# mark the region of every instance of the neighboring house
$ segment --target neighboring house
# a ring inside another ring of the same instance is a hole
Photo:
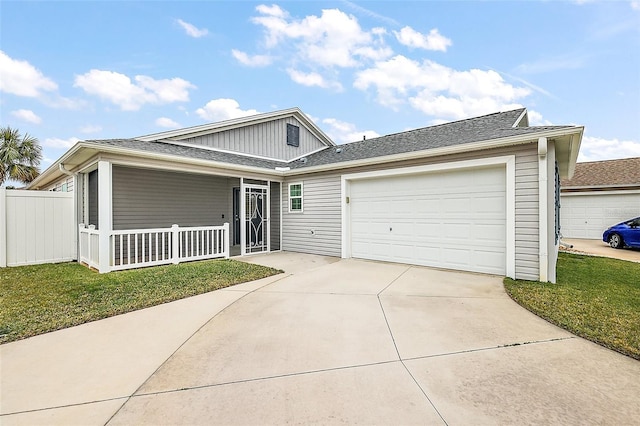
[[[576,164],[575,173],[571,179],[563,179],[561,183],[561,235],[566,238],[593,239],[600,239],[605,229],[613,225],[632,218],[640,216],[640,157],[633,158],[581,163]]]
[[[124,261],[117,255],[134,242],[120,236],[132,229],[165,228],[172,226],[219,226],[228,221],[230,245],[242,254],[280,250],[396,262],[502,275],[516,278],[554,282],[557,253],[559,179],[572,176],[584,128],[573,126],[529,127],[526,108],[503,112],[341,145],[334,144],[304,113],[296,108],[128,139],[80,141],[32,183],[30,189],[46,189],[73,175],[79,222],[95,225],[96,230],[81,230],[96,239],[94,253],[101,252],[94,265],[103,272],[118,268]],[[167,246],[177,238],[166,238],[153,230],[154,237],[140,246],[141,254]],[[198,239],[218,241],[211,236]],[[135,236],[136,256],[140,256]]]

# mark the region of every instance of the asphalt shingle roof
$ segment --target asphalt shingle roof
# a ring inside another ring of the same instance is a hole
[[[564,187],[591,187],[640,185],[640,156],[635,158],[621,159],[580,163],[576,164],[574,176],[570,179],[562,180],[561,185]]]
[[[88,143],[142,151],[156,153],[172,155],[182,157],[214,161],[238,165],[263,168],[272,170],[276,167],[284,167],[288,165],[284,162],[268,160],[216,151],[162,142],[141,141],[136,139],[110,139],[106,140],[87,140]]]
[[[394,134],[341,145],[341,152],[336,152],[336,148],[330,148],[307,156],[306,164],[300,161],[292,162],[289,166],[293,169],[364,159],[452,146],[538,132],[546,130],[565,128],[573,126],[516,127],[512,127],[525,108],[511,111],[493,114]]]
[[[314,166],[334,164],[351,161],[439,148],[539,132],[545,130],[566,128],[570,126],[512,127],[525,110],[523,108],[444,124],[432,126],[370,139],[339,145],[339,150],[332,146],[305,157],[305,161],[297,160],[288,163],[187,146],[179,145],[167,142],[130,139],[88,140],[89,143],[163,154],[214,161],[237,165],[248,166],[273,170],[277,167],[289,167],[293,169],[301,169]]]

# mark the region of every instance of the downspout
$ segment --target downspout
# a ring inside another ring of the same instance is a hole
[[[546,137],[538,138],[539,186],[538,202],[539,206],[539,281],[543,282],[548,282],[548,181],[547,158],[548,143]]]

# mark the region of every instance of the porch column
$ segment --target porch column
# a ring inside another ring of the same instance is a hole
[[[244,178],[240,177],[240,193],[239,197],[240,213],[240,234],[241,256],[246,255],[246,193],[245,195],[246,190],[244,182]]]
[[[538,172],[539,184],[539,195],[538,199],[539,209],[539,280],[542,282],[548,282],[548,213],[548,173],[547,160],[548,146],[546,137],[542,137],[538,139],[538,160],[539,168]]]
[[[84,223],[83,212],[84,186],[84,174],[75,173],[73,177],[73,185],[74,209],[75,239],[74,243],[75,251],[75,260],[79,261],[79,252],[80,254],[79,245],[79,224]]]
[[[110,237],[113,225],[112,220],[112,165],[109,161],[100,160],[98,163],[98,219],[99,241],[99,273],[105,273],[111,271],[110,260]]]

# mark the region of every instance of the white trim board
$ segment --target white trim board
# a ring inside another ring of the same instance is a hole
[[[515,155],[508,155],[481,159],[469,160],[393,169],[347,174],[341,176],[341,189],[342,249],[341,258],[351,258],[351,233],[349,220],[350,216],[349,206],[350,188],[350,182],[357,180],[427,173],[436,173],[440,171],[451,171],[504,165],[506,181],[505,195],[506,199],[506,239],[505,243],[506,257],[506,277],[515,278]]]

